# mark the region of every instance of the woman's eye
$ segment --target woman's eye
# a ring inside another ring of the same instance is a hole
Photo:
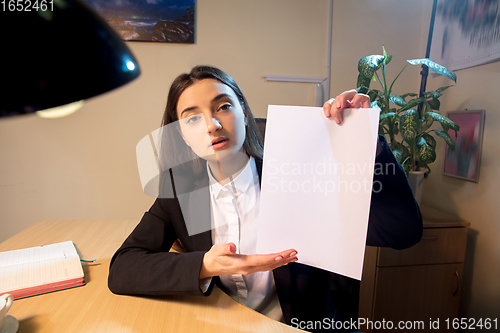
[[[231,104],[224,104],[219,107],[219,111],[225,111],[230,109],[231,108]]]
[[[200,118],[201,120],[201,116],[197,115],[192,116],[188,117],[187,121],[186,122],[187,124],[188,122],[188,124],[197,122]]]

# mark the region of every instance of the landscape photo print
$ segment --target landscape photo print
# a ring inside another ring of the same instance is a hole
[[[190,44],[194,43],[195,27],[195,0],[83,0],[86,3],[106,20],[124,40],[129,41],[155,42],[176,43],[185,43]]]

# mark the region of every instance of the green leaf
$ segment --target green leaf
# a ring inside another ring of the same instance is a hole
[[[422,136],[429,145],[435,149],[437,144],[435,139],[434,138],[434,137],[427,133],[424,133]]]
[[[419,126],[419,112],[415,109],[410,109],[405,112],[400,118],[400,124],[399,128],[402,136],[404,140],[410,144],[412,144],[418,132]]]
[[[395,123],[393,129],[393,131],[394,135],[398,135],[399,133],[399,124],[397,123]]]
[[[385,65],[389,64],[392,59],[392,55],[387,55],[385,48],[385,47],[386,46],[382,45],[383,50],[383,54],[386,58],[384,59],[384,63]]]
[[[392,152],[397,161],[401,164],[403,159],[403,152],[400,150],[393,150]]]
[[[416,59],[408,60],[406,61],[412,65],[419,65],[423,64],[425,65],[435,72],[444,76],[445,76],[456,83],[456,74],[452,71],[443,66],[442,66],[427,58],[422,58],[424,59]]]
[[[379,101],[372,101],[370,107],[373,108],[381,108],[379,104]]]
[[[427,112],[425,113],[432,117],[439,122],[445,127],[443,128],[450,128],[456,131],[457,131],[460,129],[459,125],[458,125],[448,118],[438,113],[434,112]]]
[[[436,92],[440,93],[449,88],[453,86],[454,85],[448,85],[450,86],[445,86],[437,89]]]
[[[408,96],[412,97],[416,97],[419,95],[415,93],[408,93],[401,95],[402,98],[406,98]]]
[[[434,162],[436,158],[436,155],[435,148],[428,144],[424,138],[425,137],[420,137],[417,142],[417,160],[419,164],[428,164]]]
[[[407,161],[405,160],[402,164],[404,170],[407,177],[408,177],[409,171],[410,171],[410,167],[409,163],[404,163]]]
[[[395,150],[399,150],[403,151],[404,149],[404,147],[402,143],[396,141],[395,143],[394,141],[394,148]]]
[[[386,56],[380,55],[370,55],[359,60],[358,67],[358,73],[359,71],[358,79],[358,83],[359,83],[361,76],[361,81],[368,79],[371,80],[375,73],[381,66]],[[369,84],[366,86],[369,87]],[[358,84],[359,88],[360,85]]]
[[[415,139],[417,135],[417,131],[410,127],[407,129],[405,129],[400,126],[401,134],[403,138],[408,144],[412,144]]]
[[[407,106],[408,103],[404,100],[404,97],[398,95],[390,94],[389,101],[397,105],[398,106],[403,107]]]
[[[388,118],[384,118],[386,119],[383,119],[379,121],[379,125],[380,125],[384,126],[384,130],[385,128],[388,133],[388,130],[389,132],[388,127],[390,123],[389,119]]]
[[[427,112],[431,112],[432,110],[432,109],[429,104],[428,101],[425,101],[423,102],[425,106],[423,112],[424,112],[424,116],[425,118],[425,113]]]
[[[357,92],[366,94],[370,85],[372,79],[363,77],[360,75],[359,75],[357,81]]]
[[[437,136],[444,139],[452,151],[455,149],[455,144],[451,137],[444,131],[440,130],[434,130]]]
[[[403,154],[402,162],[399,162],[403,165],[405,163],[409,164],[409,162],[411,155],[409,147],[402,144],[403,143],[395,142],[393,150],[400,150],[404,153]]]
[[[380,91],[375,89],[372,89],[367,93],[370,98],[371,101],[375,101],[380,95]]]
[[[405,111],[412,108],[417,106],[421,103],[425,101],[425,98],[423,97],[419,98],[413,99],[409,101],[408,100],[408,104],[400,109],[399,112]]]
[[[432,110],[439,110],[440,106],[440,102],[439,99],[435,98],[431,99],[433,100],[428,101],[428,104]]]
[[[403,161],[404,161],[408,159],[410,159],[411,155],[410,148],[407,146],[401,145],[403,152],[403,159],[404,157]]]
[[[424,96],[434,98],[438,98],[442,96],[443,95],[436,91],[429,91],[431,92],[426,92],[425,91]]]
[[[381,55],[372,55],[361,58],[358,64],[358,69],[359,73],[363,75],[368,77],[372,77],[375,71],[379,69],[382,64],[384,59],[385,59],[385,56]]]
[[[389,112],[387,113],[381,114],[380,116],[380,120],[382,120],[389,117],[394,116],[397,114],[394,112]]]
[[[434,118],[426,112],[425,111],[424,116],[425,125],[422,126],[421,132],[424,132],[431,127],[434,121]]]

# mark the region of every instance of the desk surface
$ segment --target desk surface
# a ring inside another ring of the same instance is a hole
[[[86,282],[85,286],[32,297],[15,301],[9,313],[20,321],[19,332],[93,332],[198,332],[301,332],[284,324],[277,322],[238,303],[217,288],[210,297],[181,296],[157,298],[147,297],[121,296],[112,294],[107,287],[107,280],[110,258],[139,221],[132,220],[60,220],[58,221],[41,221],[0,244],[0,251],[5,251],[55,243],[70,240],[74,242],[82,258],[87,260],[96,259],[95,263],[83,265]]]
[[[438,228],[461,227],[466,227],[470,226],[470,223],[463,220],[461,218],[454,215],[426,205],[421,205],[420,208],[423,219],[423,228]]]

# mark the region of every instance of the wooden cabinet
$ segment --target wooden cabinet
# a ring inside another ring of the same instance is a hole
[[[371,324],[360,328],[361,332],[383,332],[389,329],[376,329],[383,321],[392,323],[395,330],[402,320],[404,325],[413,325],[416,331],[415,325],[421,325],[420,331],[445,332],[453,332],[446,329],[446,318],[451,320],[457,316],[461,290],[463,266],[467,239],[467,228],[470,224],[456,217],[432,208],[421,206],[424,224],[424,230],[422,240],[417,244],[409,249],[397,250],[387,248],[367,247],[360,289],[360,297],[359,318],[364,318]],[[432,330],[430,327],[430,320],[435,324]],[[439,318],[439,330],[435,325]]]

